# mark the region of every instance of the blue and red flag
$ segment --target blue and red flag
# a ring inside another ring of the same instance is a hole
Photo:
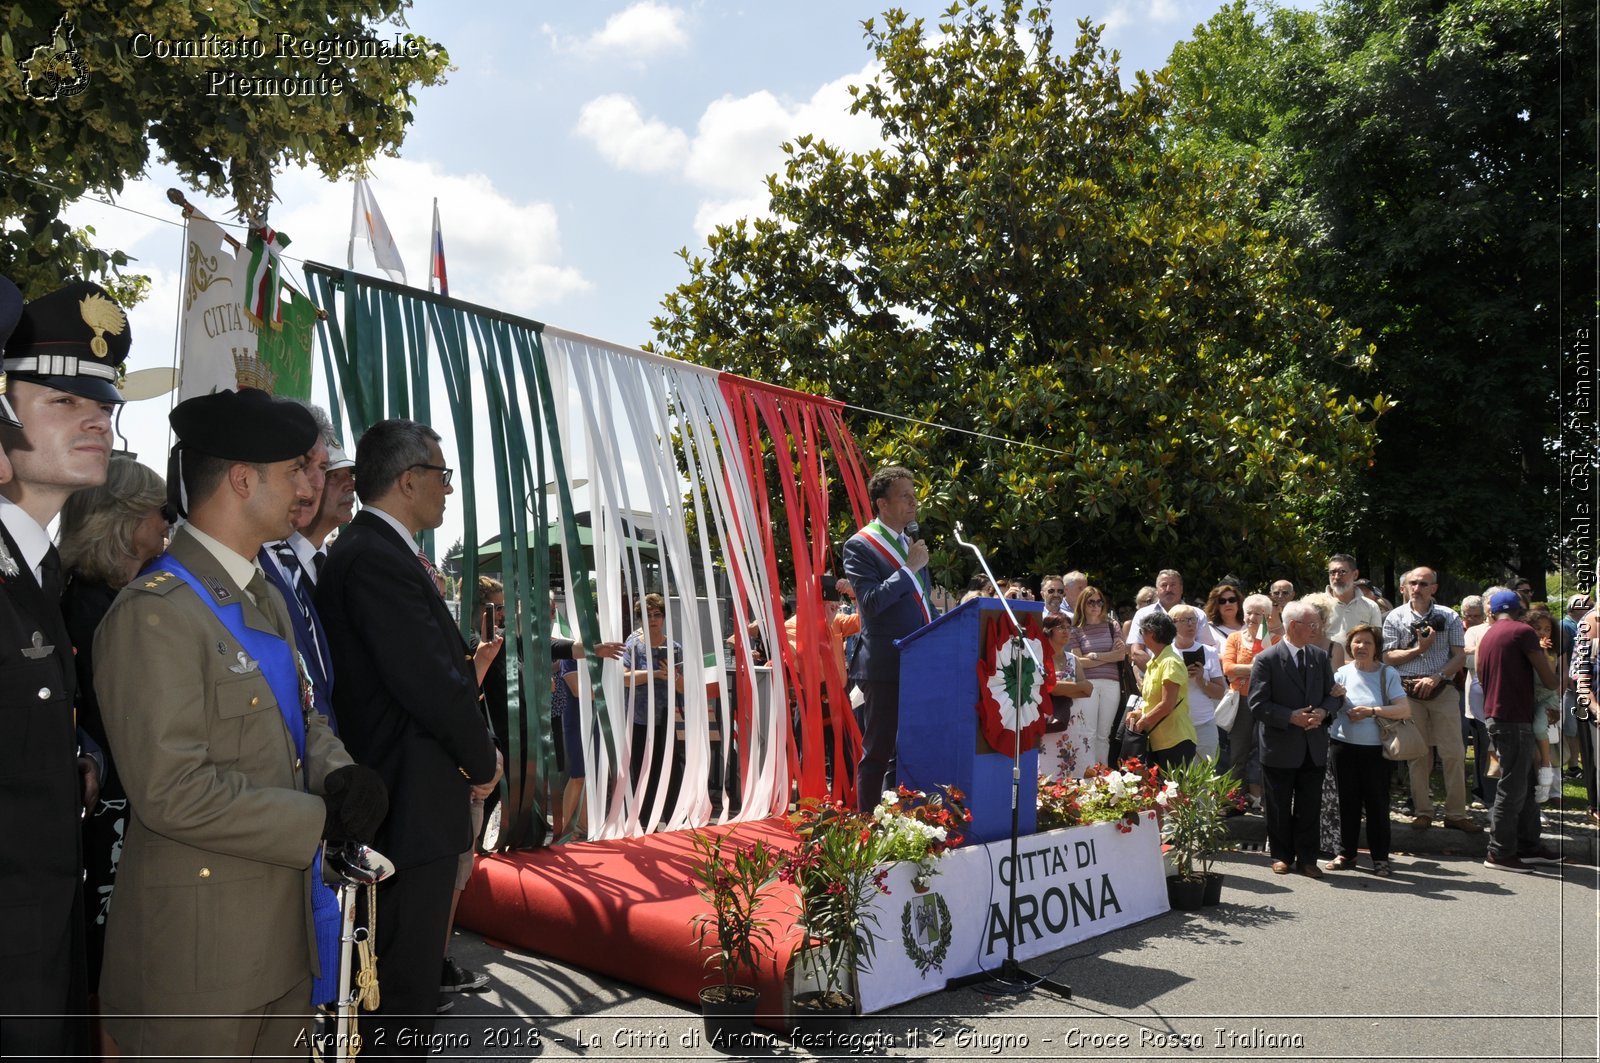
[[[430,261],[430,289],[437,283],[437,293],[448,297],[448,283],[437,199],[435,198],[433,206],[433,222]]]

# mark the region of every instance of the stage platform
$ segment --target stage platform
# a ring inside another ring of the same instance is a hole
[[[1016,959],[1026,960],[1168,911],[1159,832],[1152,813],[1130,829],[1104,822],[1022,838],[1014,861],[1007,841],[961,846],[941,858],[929,892],[914,888],[912,863],[889,864],[886,895],[873,898],[879,944],[873,964],[856,980],[859,1012],[870,1014],[942,989],[949,979],[998,969],[1014,934]],[[718,980],[695,941],[692,918],[711,909],[695,892],[692,831],[616,841],[582,843],[481,858],[460,904],[459,923],[489,939],[556,959],[696,1005],[700,989]],[[794,926],[798,902],[793,886],[777,882],[768,909],[778,947],[756,978],[763,1013],[776,1022],[786,1012],[785,974],[800,937]],[[712,829],[791,850],[795,843],[780,819]],[[1006,903],[1014,882],[1016,906]]]
[[[613,841],[590,841],[480,857],[459,905],[458,923],[491,941],[546,955],[698,1006],[698,990],[720,980],[695,942],[692,918],[711,909],[694,890],[696,853],[688,830]],[[782,974],[799,939],[793,923],[798,898],[792,886],[775,882],[766,912],[774,923],[777,952],[756,980],[762,995],[761,1011],[782,1014]],[[735,829],[741,842],[760,840],[789,851],[796,841],[779,819],[705,829],[721,834]]]

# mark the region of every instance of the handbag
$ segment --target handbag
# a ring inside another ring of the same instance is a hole
[[[1410,761],[1426,755],[1429,748],[1412,719],[1396,720],[1379,717],[1377,720],[1382,738],[1382,754],[1384,759],[1392,761]]]
[[[1411,761],[1427,754],[1428,748],[1415,724],[1410,719],[1394,720],[1378,718],[1379,726],[1382,737],[1383,758],[1392,761]]]
[[[1149,734],[1130,730],[1127,726],[1126,713],[1117,727],[1116,737],[1120,747],[1119,759],[1125,759],[1133,757],[1144,759],[1149,755]]]
[[[1230,732],[1236,718],[1241,698],[1238,691],[1230,687],[1224,695],[1217,703],[1215,709],[1215,723],[1220,732]]]

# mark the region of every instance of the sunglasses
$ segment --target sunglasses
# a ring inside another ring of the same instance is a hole
[[[1219,604],[1237,604],[1242,600],[1238,597],[1219,597],[1217,600]]]

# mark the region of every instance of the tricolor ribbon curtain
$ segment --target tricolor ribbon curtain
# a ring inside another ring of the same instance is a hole
[[[657,684],[626,685],[621,665],[591,657],[579,673],[579,707],[590,837],[616,837],[782,813],[794,797],[829,793],[824,766],[824,705],[832,710],[833,796],[850,796],[859,737],[842,685],[823,661],[831,653],[819,578],[830,566],[830,488],[842,482],[857,524],[868,513],[861,459],[838,404],[373,278],[314,264],[306,266],[309,290],[329,316],[322,335],[325,366],[357,439],[364,427],[385,416],[425,417],[430,352],[437,354],[453,426],[464,533],[463,586],[471,593],[478,568],[478,491],[494,492],[507,603],[507,772],[503,825],[513,845],[531,836],[556,778],[549,715],[550,669],[547,612],[553,551],[565,580],[567,623],[590,646],[648,630],[644,595],[659,592],[665,601],[669,666],[684,673],[682,705],[656,706]],[[670,765],[653,763],[665,726],[664,758],[682,764],[681,786],[656,786],[648,808],[646,779],[671,776]],[[795,594],[798,654],[785,638],[781,605],[785,590]],[[580,538],[580,512],[586,512],[592,541],[587,554]],[[758,665],[751,642],[758,636],[773,662]],[[463,629],[474,614],[463,594]]]

